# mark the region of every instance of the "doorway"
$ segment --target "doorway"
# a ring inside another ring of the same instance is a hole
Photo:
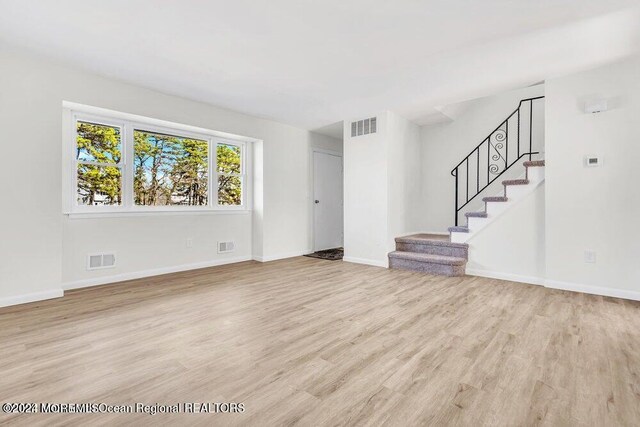
[[[314,251],[343,247],[343,159],[340,153],[321,150],[312,151],[313,159],[313,205]]]

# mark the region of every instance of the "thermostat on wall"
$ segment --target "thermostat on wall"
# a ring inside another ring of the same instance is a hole
[[[601,157],[595,156],[585,156],[584,161],[585,166],[588,167],[596,167],[601,165],[602,161]]]

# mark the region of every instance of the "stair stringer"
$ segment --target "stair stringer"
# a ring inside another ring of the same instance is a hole
[[[534,191],[528,193],[517,203],[492,223],[486,226],[482,233],[477,233],[469,246],[469,256],[465,274],[540,285],[544,284],[545,267],[545,186],[543,182],[536,186]]]
[[[474,238],[485,230],[487,226],[497,220],[503,215],[535,191],[545,181],[544,167],[531,167],[528,172],[529,185],[515,185],[507,186],[506,191],[506,195],[508,199],[506,202],[487,202],[486,205],[487,218],[472,217],[468,218],[468,232],[451,232],[451,242],[456,243],[466,243],[471,244]],[[525,178],[525,174],[521,174],[520,178]],[[500,196],[505,195],[502,193],[495,196]]]

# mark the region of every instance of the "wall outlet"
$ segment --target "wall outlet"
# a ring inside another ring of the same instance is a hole
[[[584,252],[584,262],[587,263],[596,263],[596,253],[597,252],[588,250]]]
[[[595,155],[588,155],[584,157],[584,166],[587,167],[597,167],[601,165],[602,164],[602,160],[599,156]]]
[[[193,238],[187,238],[185,242],[186,249],[187,248],[192,248],[193,246]]]

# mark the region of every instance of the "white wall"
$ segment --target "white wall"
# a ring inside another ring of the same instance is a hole
[[[386,136],[387,140],[388,196],[388,216],[387,251],[395,250],[395,238],[420,231],[422,218],[421,179],[422,174],[420,132],[420,127],[406,119],[392,112],[387,112],[387,131]]]
[[[547,137],[546,200],[547,279],[550,286],[589,291],[599,293],[640,298],[640,269],[637,264],[640,257],[640,228],[636,225],[640,214],[640,195],[638,191],[640,180],[640,67],[640,58],[636,58],[590,71],[547,81],[546,90]],[[598,114],[585,114],[583,110],[585,100],[602,97],[608,100],[611,110]],[[604,162],[601,167],[587,168],[583,166],[583,156],[600,155]],[[596,251],[596,263],[590,264],[584,262],[584,250]]]
[[[220,261],[225,258],[247,259],[253,256],[265,260],[304,253],[311,248],[311,215],[309,150],[313,146],[341,152],[341,141],[304,130],[119,82],[11,51],[0,45],[0,63],[2,70],[0,85],[0,123],[3,130],[2,144],[5,161],[0,173],[1,182],[14,184],[3,186],[3,207],[0,219],[0,302],[22,295],[59,289],[63,283],[87,284],[101,281],[100,277],[118,275],[125,277],[141,270],[160,270],[185,264],[206,264]],[[61,149],[63,100],[262,139],[263,145],[254,147],[255,167],[254,212],[249,214],[180,215],[136,218],[70,219],[62,216]],[[115,250],[118,255],[118,268],[89,272],[85,268],[85,253]],[[239,247],[234,254],[221,256],[213,250],[216,241],[225,238],[235,239]],[[194,248],[186,249],[184,235],[193,235]]]
[[[463,103],[453,121],[421,128],[422,154],[422,186],[423,214],[422,230],[433,232],[446,232],[448,227],[454,225],[455,178],[451,174],[451,170],[463,159],[517,108],[520,100],[544,95],[544,85],[537,85]],[[486,190],[485,195],[494,195],[502,191],[500,182],[504,179],[513,178],[524,172],[523,168],[514,166],[512,170],[499,178]],[[542,151],[544,144],[543,136],[544,121],[540,120],[534,130],[534,151]],[[483,208],[480,196],[459,214],[460,225],[465,225],[464,212]],[[542,112],[535,117],[544,118]]]
[[[467,265],[467,274],[484,276],[537,284],[543,284],[545,276],[545,187],[544,182],[533,191],[505,212],[501,216],[481,230],[469,241],[469,261]]]
[[[420,178],[421,174],[420,155],[419,127],[393,112],[386,111],[377,115],[377,133],[350,138],[350,120],[345,120],[344,151],[345,260],[355,262],[384,266],[388,265],[387,253],[393,251],[395,246],[394,238],[418,231],[420,214]]]
[[[388,124],[386,112],[377,115],[377,133],[350,138],[350,120],[344,120],[344,151],[343,155],[344,179],[344,259],[347,261],[386,266],[388,211],[388,176],[386,131]]]

